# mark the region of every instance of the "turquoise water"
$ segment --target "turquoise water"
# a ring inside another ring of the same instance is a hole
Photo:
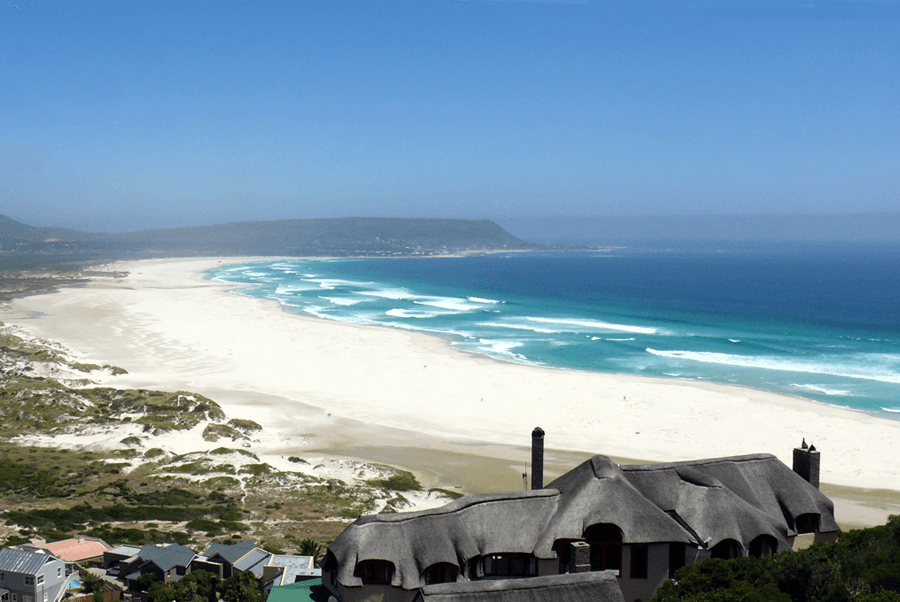
[[[288,310],[327,319],[408,329],[445,336],[459,349],[510,361],[575,369],[701,380],[773,390],[900,419],[900,249],[889,247],[802,248],[707,251],[667,250],[506,254],[459,258],[361,259],[293,259],[234,265],[209,272],[220,281],[253,284],[239,294],[276,299]]]

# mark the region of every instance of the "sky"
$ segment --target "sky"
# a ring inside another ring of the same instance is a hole
[[[900,211],[900,2],[876,1],[534,0],[298,0],[291,2],[122,2],[41,0],[0,4],[0,213],[32,225],[111,231],[212,224],[233,221],[353,216],[436,217],[481,219],[608,216],[879,213]]]

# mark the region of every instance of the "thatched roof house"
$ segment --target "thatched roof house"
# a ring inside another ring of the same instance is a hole
[[[819,490],[769,453],[706,460],[646,465],[620,466],[605,456],[595,456],[540,490],[465,496],[440,508],[417,512],[360,517],[328,547],[322,581],[341,602],[350,602],[376,591],[388,602],[393,599],[409,602],[418,590],[430,584],[605,570],[617,571],[618,582],[627,600],[646,599],[676,569],[710,556],[760,555],[793,548],[800,539],[833,539],[839,530],[833,516],[833,504]]]

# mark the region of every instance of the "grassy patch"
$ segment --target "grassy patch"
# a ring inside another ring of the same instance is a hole
[[[249,474],[255,476],[261,476],[266,475],[272,473],[272,468],[268,464],[260,463],[258,464],[249,464],[244,466],[240,468],[239,473],[242,474]]]
[[[408,491],[421,490],[422,487],[413,474],[406,471],[398,471],[389,477],[384,479],[374,479],[367,481],[371,486],[396,491]]]
[[[455,491],[439,488],[431,488],[428,492],[437,492],[442,494],[454,500],[464,496],[464,494]]]
[[[257,423],[251,420],[239,419],[235,418],[228,421],[228,424],[234,428],[248,433],[253,432],[261,431],[262,427]]]

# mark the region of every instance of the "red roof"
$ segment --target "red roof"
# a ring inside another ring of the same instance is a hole
[[[104,552],[109,550],[109,547],[98,541],[78,538],[74,538],[33,546],[35,547],[45,549],[62,560],[69,562],[81,561],[91,558],[102,556]]]

